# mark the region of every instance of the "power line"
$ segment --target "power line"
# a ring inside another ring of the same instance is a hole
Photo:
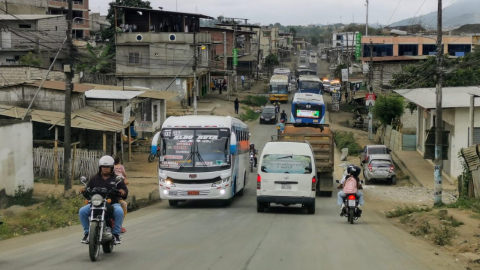
[[[389,25],[389,23],[392,18],[396,12],[399,6],[402,1],[403,0],[399,0],[399,1],[395,9],[386,25]]]

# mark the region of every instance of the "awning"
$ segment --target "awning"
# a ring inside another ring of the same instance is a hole
[[[111,132],[119,132],[130,125],[135,118],[131,117],[127,124],[123,125],[123,115],[118,113],[102,110],[87,106],[79,110],[72,112],[71,128],[93,130]],[[32,121],[51,125],[50,128],[57,126],[64,126],[64,113],[44,110],[33,110],[29,113],[32,117]],[[8,105],[0,105],[0,115],[15,118],[22,118],[26,111],[26,108],[17,107]]]
[[[241,62],[249,62],[256,61],[257,59],[257,57],[255,55],[251,54],[249,55],[243,56],[238,58],[238,61]]]

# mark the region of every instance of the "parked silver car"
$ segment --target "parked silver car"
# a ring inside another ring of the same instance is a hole
[[[374,154],[369,156],[367,162],[362,163],[363,167],[363,171],[365,179],[366,184],[373,180],[377,180],[388,181],[391,185],[396,185],[396,180],[395,167],[391,158],[390,154]]]
[[[390,155],[391,150],[386,146],[384,145],[368,145],[366,146],[365,146],[360,155],[360,160],[361,164],[368,161],[370,155],[383,154],[388,155],[390,156],[389,159],[392,160],[391,156]]]

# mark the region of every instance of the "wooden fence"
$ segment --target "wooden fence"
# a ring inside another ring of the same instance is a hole
[[[403,134],[398,131],[394,129],[389,125],[385,127],[383,126],[379,127],[377,131],[375,140],[385,145],[393,151],[399,151],[403,150]]]
[[[78,179],[82,176],[90,177],[91,176],[98,172],[98,160],[104,155],[103,151],[97,151],[82,149],[72,149],[72,159],[73,179]],[[35,177],[55,179],[54,153],[54,149],[42,148],[34,148],[33,155],[33,159],[34,173]],[[64,178],[63,170],[64,168],[64,148],[58,148],[57,159],[58,157],[58,178]]]

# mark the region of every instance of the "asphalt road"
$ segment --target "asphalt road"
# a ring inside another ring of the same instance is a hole
[[[82,232],[79,226],[4,241],[0,241],[0,269],[69,269],[173,269],[177,270],[192,269],[239,269],[303,269],[407,269],[412,270],[437,269],[462,269],[449,256],[398,228],[382,217],[365,207],[363,217],[353,225],[348,224],[346,219],[339,216],[339,208],[336,203],[336,198],[316,198],[316,215],[308,215],[305,210],[295,207],[283,207],[271,208],[265,213],[256,213],[255,175],[252,173],[244,196],[236,198],[230,207],[224,207],[215,202],[188,202],[172,209],[165,201],[128,215],[125,224],[128,231],[122,238],[123,244],[116,247],[112,254],[101,253],[98,262],[90,262],[87,245],[80,244]],[[275,126],[261,125],[253,122],[251,129],[254,144],[260,149],[276,131]],[[282,109],[288,110],[289,105],[283,105]]]

